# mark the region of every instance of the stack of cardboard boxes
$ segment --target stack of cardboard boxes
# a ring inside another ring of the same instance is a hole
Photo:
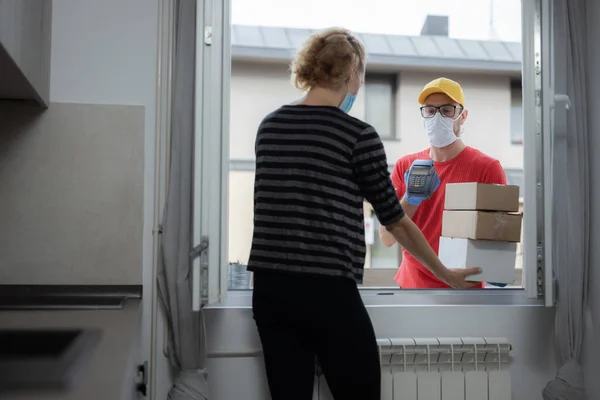
[[[512,284],[515,279],[515,266],[517,246],[521,236],[522,216],[519,212],[519,190],[518,186],[471,183],[446,184],[445,209],[443,213],[442,235],[440,239],[439,258],[448,268],[463,268],[478,267],[482,268],[482,273],[468,278],[473,281]]]

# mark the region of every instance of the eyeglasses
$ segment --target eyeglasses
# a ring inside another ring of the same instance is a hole
[[[425,118],[431,118],[435,116],[436,112],[440,111],[439,112],[442,116],[450,118],[455,117],[458,108],[459,112],[463,109],[461,106],[447,105],[443,105],[441,106],[423,106],[420,108],[422,117]]]

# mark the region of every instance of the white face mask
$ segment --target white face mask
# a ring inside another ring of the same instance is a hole
[[[460,115],[455,119],[444,117],[438,112],[431,118],[424,118],[424,127],[430,143],[432,147],[442,148],[448,146],[458,139],[458,138],[453,129],[454,123],[460,116]],[[462,135],[463,128],[461,124],[461,133]]]

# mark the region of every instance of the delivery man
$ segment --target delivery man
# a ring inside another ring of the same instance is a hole
[[[442,230],[442,219],[445,197],[445,185],[449,183],[474,182],[496,184],[506,184],[506,176],[499,161],[465,144],[461,138],[468,115],[463,90],[457,82],[443,77],[429,82],[423,89],[418,98],[420,110],[430,147],[417,153],[404,156],[398,160],[392,174],[392,182],[405,212],[422,231],[430,245],[437,254],[439,250],[439,242]],[[439,177],[435,192],[429,199],[424,200],[407,196],[405,182],[408,171],[415,160],[433,160],[435,170]],[[402,288],[450,288],[442,282],[410,254],[403,250],[403,260],[394,280]],[[389,248],[396,242],[386,229],[380,229],[380,238],[383,244]],[[474,287],[483,288],[484,282]]]

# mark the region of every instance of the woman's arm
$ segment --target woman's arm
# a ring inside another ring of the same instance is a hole
[[[389,247],[393,246],[397,242],[394,238],[382,224],[379,230],[379,236],[381,241],[384,246]],[[402,207],[406,216],[412,218],[418,207],[407,202],[404,197],[399,201]]]
[[[391,182],[395,189],[395,190],[405,214],[410,218],[412,218],[417,210],[418,206],[410,204],[405,198],[404,195],[406,190],[406,186],[404,180],[406,173],[405,167],[406,161],[405,159],[401,158],[396,163],[391,175]],[[382,224],[379,230],[379,236],[381,241],[384,246],[389,247],[393,246],[396,242],[392,235],[388,232]]]

